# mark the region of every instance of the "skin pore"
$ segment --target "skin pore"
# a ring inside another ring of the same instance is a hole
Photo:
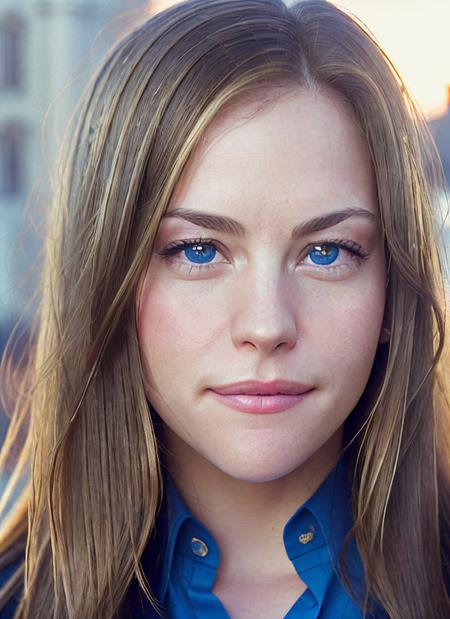
[[[294,89],[273,93],[265,104],[249,100],[217,115],[184,172],[159,229],[139,304],[139,337],[148,399],[163,421],[167,465],[188,507],[210,531],[219,545],[221,561],[214,589],[232,617],[282,617],[305,588],[287,557],[282,538],[285,522],[314,492],[335,465],[342,445],[342,425],[365,389],[379,341],[385,305],[385,258],[378,222],[375,180],[367,145],[346,104],[333,92]],[[216,397],[212,388],[250,379],[266,382],[277,379],[297,381],[313,388],[299,404],[276,414],[251,414],[231,409]],[[200,212],[232,218],[241,225],[214,231],[197,220]],[[339,211],[340,218],[317,220]],[[179,247],[182,240],[191,242],[189,246]],[[313,219],[316,225],[303,225]]]

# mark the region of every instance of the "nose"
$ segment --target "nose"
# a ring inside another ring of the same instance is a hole
[[[298,338],[298,329],[292,291],[292,282],[288,282],[289,276],[283,277],[273,269],[261,269],[256,273],[250,274],[241,282],[234,298],[231,331],[231,337],[236,348],[243,348],[254,349],[265,355],[269,355],[277,349],[284,349],[288,350],[294,347]]]

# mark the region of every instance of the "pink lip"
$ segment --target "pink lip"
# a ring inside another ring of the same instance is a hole
[[[212,392],[221,402],[236,410],[248,413],[257,414],[262,414],[277,413],[288,409],[303,401],[312,390],[296,395],[283,394],[271,395],[260,395],[238,394],[222,395],[213,390]]]
[[[296,382],[284,380],[273,380],[268,382],[264,382],[253,380],[248,380],[211,388],[217,393],[224,395],[246,394],[247,395],[268,395],[273,396],[281,394],[284,395],[299,395],[311,390],[312,386]]]
[[[302,401],[313,388],[300,383],[290,381],[278,380],[267,382],[266,383],[258,381],[245,381],[231,384],[211,389],[215,396],[223,403],[229,407],[239,411],[256,414],[264,414],[281,412],[294,406]]]

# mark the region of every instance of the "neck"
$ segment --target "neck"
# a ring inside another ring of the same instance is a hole
[[[283,540],[284,526],[293,513],[307,500],[311,497],[337,463],[342,445],[342,429],[333,435],[320,449],[296,469],[279,479],[258,483],[233,478],[206,460],[166,428],[164,433],[165,443],[168,447],[167,466],[186,504],[194,516],[204,524],[216,540],[220,550],[222,572],[242,576],[246,573],[255,575],[255,565],[267,569],[272,578],[277,569],[280,573],[287,568],[287,558]]]

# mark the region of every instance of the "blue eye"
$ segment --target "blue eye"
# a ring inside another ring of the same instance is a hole
[[[187,259],[195,263],[200,264],[204,264],[214,259],[217,250],[216,250],[215,246],[205,243],[195,243],[185,247],[184,252]]]
[[[337,245],[327,244],[323,244],[321,245],[317,245],[312,248],[308,255],[315,264],[322,265],[330,265],[335,261],[339,254],[339,248]]]
[[[196,239],[176,241],[161,251],[155,253],[171,261],[179,253],[184,259],[173,262],[180,270],[185,269],[189,274],[216,268],[225,263],[214,260],[217,255],[222,255],[221,249],[213,239],[200,238]],[[359,245],[353,241],[345,240],[328,239],[318,241],[306,248],[306,256],[314,265],[326,267],[339,266],[334,264],[339,257],[339,264],[345,256],[353,260],[355,266],[360,266],[370,255]],[[351,266],[348,261],[340,266],[344,268]],[[325,272],[333,270],[324,268],[319,270]]]

